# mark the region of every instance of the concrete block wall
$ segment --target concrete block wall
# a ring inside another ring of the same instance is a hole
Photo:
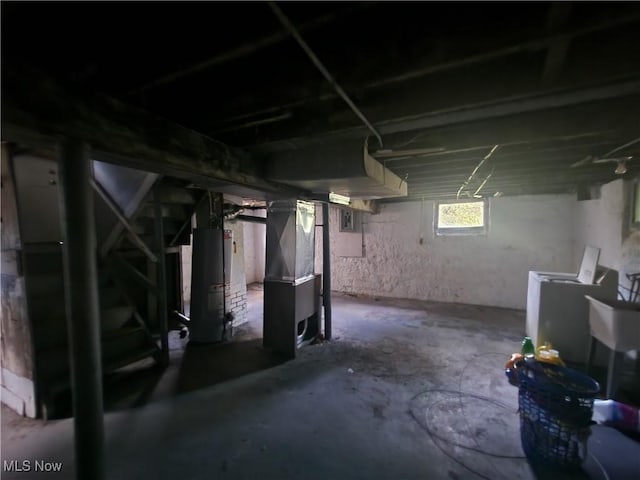
[[[247,300],[246,287],[244,290],[240,289],[234,289],[226,294],[227,310],[233,312],[235,316],[234,325],[238,325],[247,321]]]

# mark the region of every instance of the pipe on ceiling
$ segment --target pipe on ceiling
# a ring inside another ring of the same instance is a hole
[[[383,147],[383,142],[380,134],[359,109],[333,77],[303,38],[295,27],[274,2],[268,2],[268,4],[278,19],[294,38],[314,64],[338,94],[374,135],[376,137],[381,148]]]
[[[130,90],[127,94],[132,95],[139,94],[151,89],[167,85],[200,72],[209,68],[240,58],[250,55],[280,42],[288,37],[288,31],[278,31],[256,40],[241,45],[233,49],[206,59],[200,62],[183,69],[169,73],[159,78],[152,80],[145,84]],[[348,7],[343,10],[325,15],[301,26],[301,30],[309,30],[318,28],[326,25],[334,21],[342,15],[352,11],[354,7]]]
[[[266,218],[264,217],[258,217],[246,215],[239,214],[235,216],[235,219],[240,221],[252,223],[266,224]]]
[[[577,29],[552,34],[514,45],[499,48],[490,51],[459,58],[422,68],[404,72],[398,75],[377,80],[368,83],[363,86],[364,90],[374,89],[423,77],[432,74],[468,66],[497,59],[516,54],[537,51],[552,47],[559,39],[566,39],[570,40],[579,37],[640,21],[640,15],[627,15]],[[312,101],[327,101],[335,98],[335,94],[324,94],[317,97],[298,100],[282,105],[278,105],[238,116],[228,120],[235,120],[263,114],[272,113],[301,106]]]

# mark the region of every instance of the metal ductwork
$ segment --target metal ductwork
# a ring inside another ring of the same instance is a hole
[[[311,202],[291,200],[270,202],[266,222],[266,253],[265,280],[293,282],[299,282],[307,280],[314,275],[315,259],[315,205]]]
[[[343,142],[273,153],[266,158],[266,175],[267,179],[302,188],[312,192],[333,192],[356,199],[369,200],[407,195],[407,183],[368,154],[367,141],[353,140]]]
[[[263,345],[267,348],[290,357],[295,357],[297,349],[313,341],[320,334],[321,318],[320,302],[322,278],[314,273],[315,267],[315,205],[311,202],[296,200],[272,201],[268,207],[266,222],[266,254],[264,288],[264,308]]]

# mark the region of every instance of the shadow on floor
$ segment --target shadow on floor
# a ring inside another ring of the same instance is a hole
[[[640,408],[640,362],[626,356],[621,367],[618,388],[613,398],[618,401]],[[599,383],[600,387],[600,391],[596,398],[603,399],[607,399],[606,392],[608,370],[606,366],[592,365],[588,372],[584,363],[567,362],[567,367],[578,371],[587,375]]]
[[[536,479],[541,480],[589,480],[593,478],[580,468],[572,470],[566,470],[544,464],[534,462],[528,459],[528,463]]]
[[[250,339],[238,339],[227,343],[215,344],[199,344],[189,343],[175,363],[165,368],[151,361],[145,361],[105,376],[103,383],[104,401],[104,408],[106,412],[141,407],[158,399],[175,396],[205,388],[280,365],[289,359],[263,349],[261,337]],[[71,391],[59,395],[57,399],[54,418],[60,419],[72,416]]]
[[[106,376],[104,380],[104,394],[105,410],[109,411],[124,408],[144,406],[148,402],[157,386],[165,373],[166,369],[156,363],[146,362],[140,366],[129,369],[123,369]]]
[[[103,408],[107,412],[139,407],[148,403],[155,390],[165,374],[166,369],[150,360],[142,361],[104,376],[103,381]],[[72,417],[72,394],[70,388],[55,397],[55,403],[49,416],[50,420],[67,418]]]
[[[246,339],[220,344],[203,344],[189,343],[186,348],[180,364],[175,393],[180,394],[212,386],[216,384],[277,366],[285,362],[287,358],[272,353],[262,348],[262,338]]]

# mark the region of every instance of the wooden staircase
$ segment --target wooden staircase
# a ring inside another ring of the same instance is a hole
[[[27,278],[27,292],[29,315],[33,326],[36,368],[41,412],[45,419],[57,415],[57,396],[71,388],[69,364],[68,333],[66,317],[62,246],[47,245],[47,246],[32,247],[25,253]],[[146,326],[137,315],[133,306],[127,303],[120,290],[113,282],[104,270],[99,270],[99,287],[102,367],[105,374],[146,357],[158,355],[158,347]]]
[[[185,182],[111,165],[103,171],[94,180],[97,240],[99,253],[97,260],[102,363],[103,374],[107,374],[150,356],[163,365],[169,361],[167,317],[169,310],[176,308],[174,295],[168,295],[168,285],[180,285],[178,246],[190,243],[191,218],[198,204],[204,197],[203,191],[186,188]],[[58,408],[68,399],[71,386],[65,298],[64,247],[60,242],[25,243],[23,256],[28,313],[33,331],[38,400],[41,415],[45,418],[55,417],[59,411],[68,411],[68,406]],[[105,172],[110,175],[122,175],[121,179],[105,177]],[[123,191],[112,191],[124,184]],[[43,205],[43,216],[48,213]]]

